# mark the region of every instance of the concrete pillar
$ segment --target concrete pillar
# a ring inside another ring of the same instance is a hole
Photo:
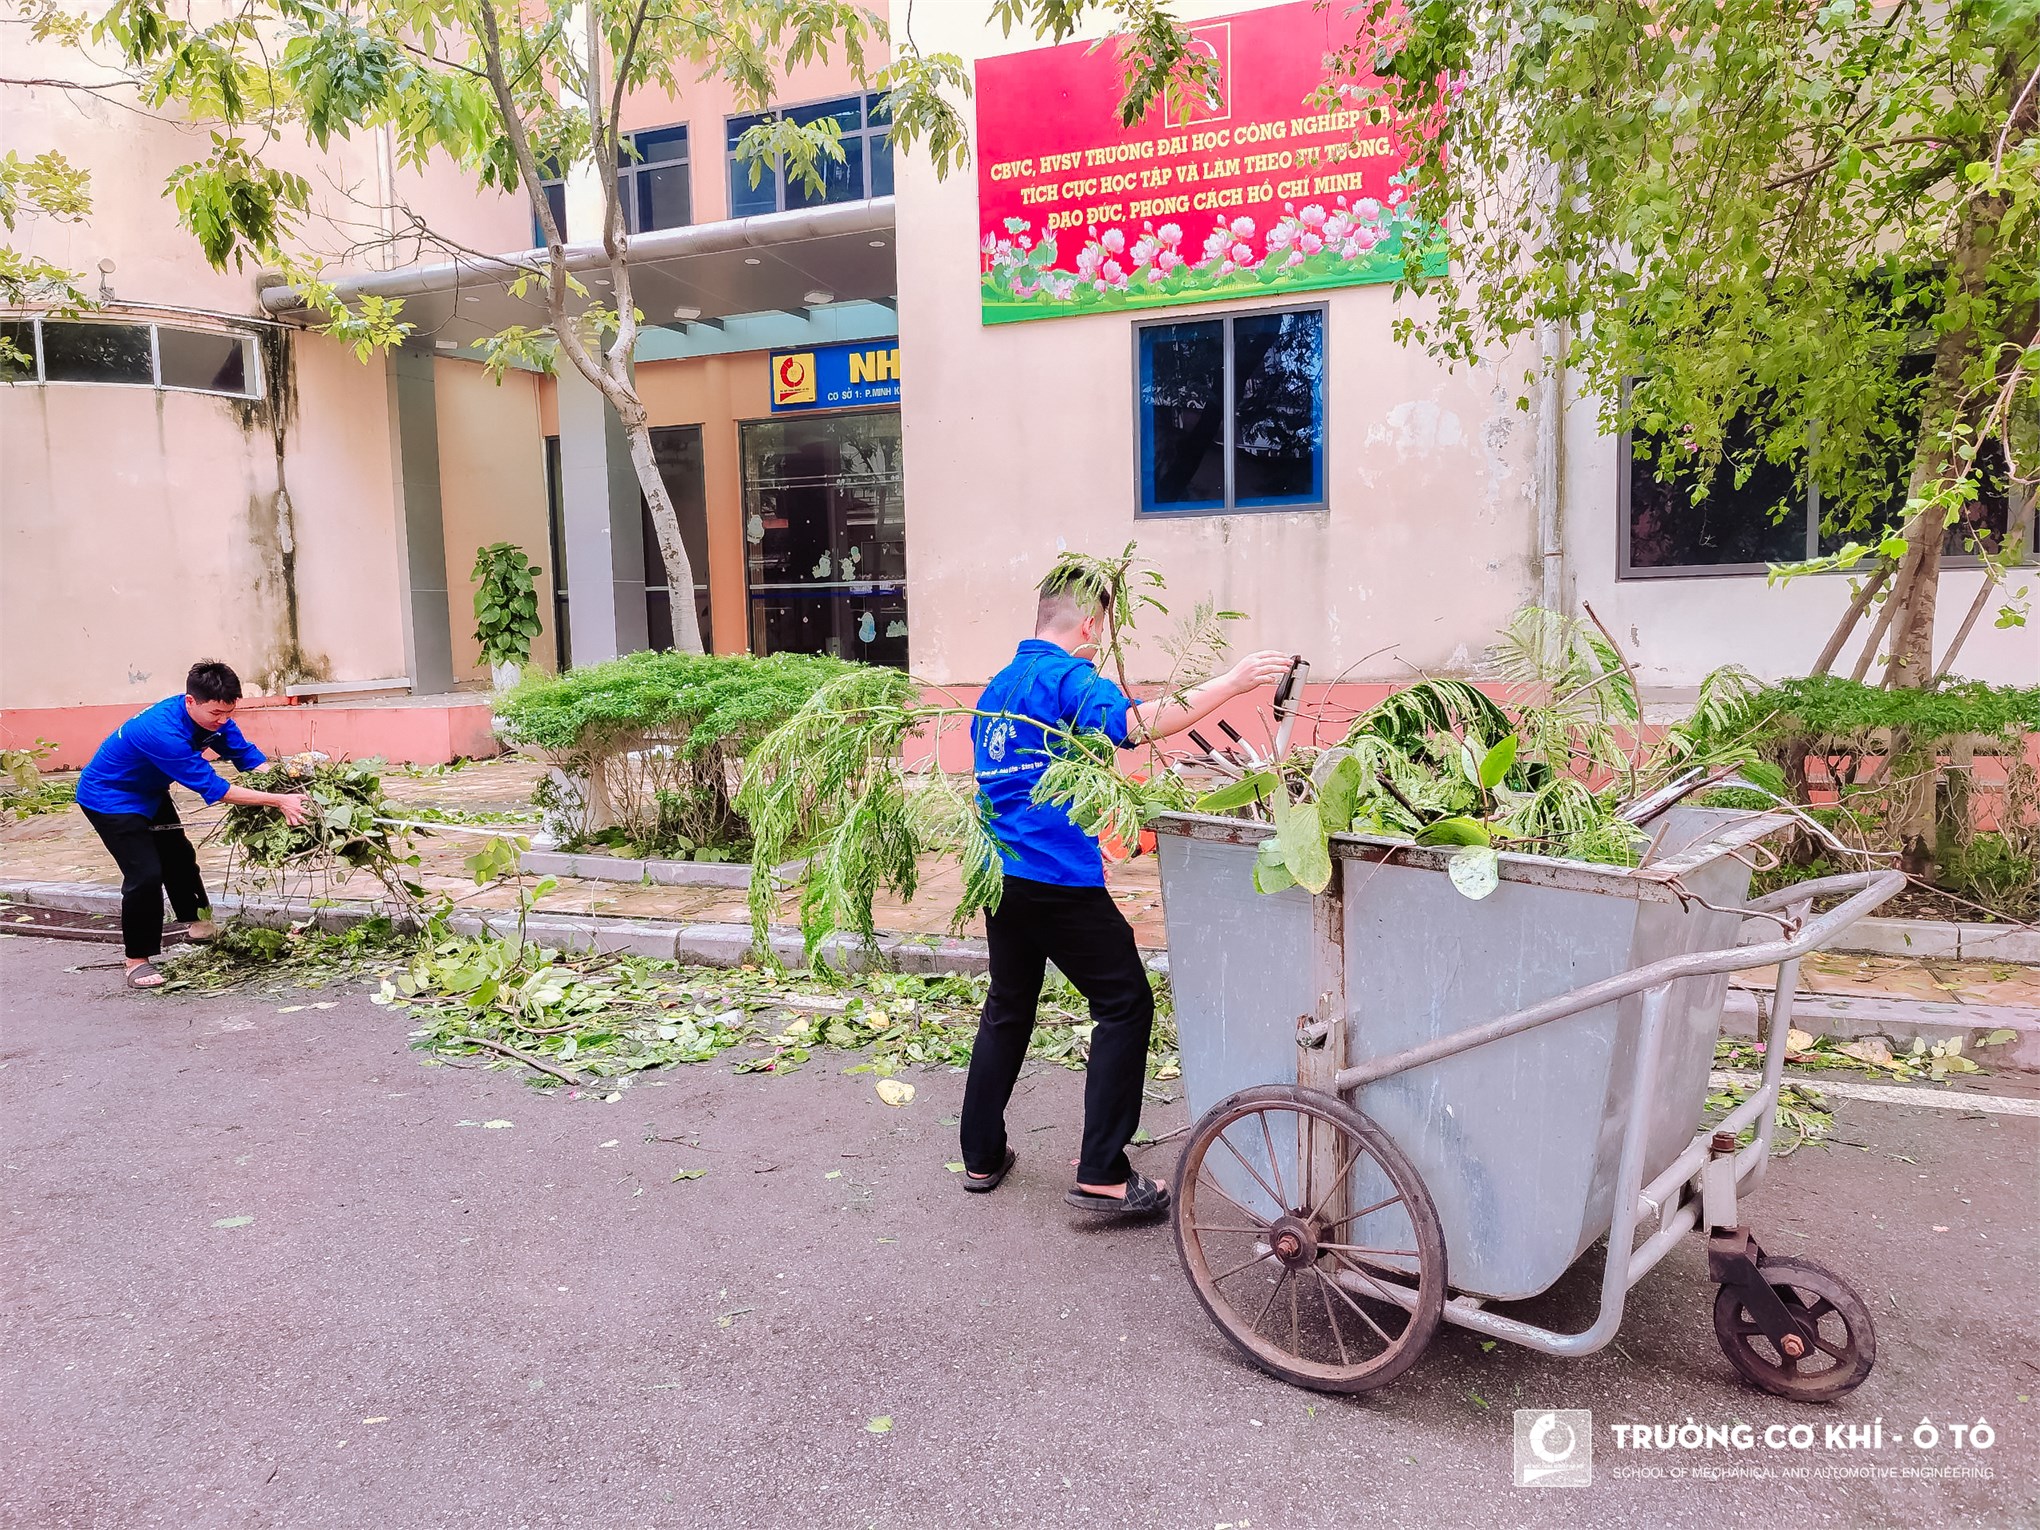
[[[388,373],[406,668],[414,694],[441,694],[454,688],[451,622],[441,505],[433,350],[429,344],[413,343],[389,352]]]
[[[556,370],[562,515],[566,562],[570,575],[568,610],[570,648],[576,666],[590,664],[648,647],[641,495],[620,420],[600,392],[564,361]]]

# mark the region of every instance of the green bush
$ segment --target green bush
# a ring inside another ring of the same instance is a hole
[[[1998,912],[2014,920],[2028,920],[2040,914],[2040,859],[2021,851],[2005,834],[1984,832],[1949,848],[1941,865],[1940,885],[1948,891]]]
[[[629,844],[699,857],[746,850],[752,837],[733,801],[743,760],[764,736],[794,714],[822,685],[846,675],[872,672],[911,692],[913,683],[895,671],[880,671],[828,657],[785,654],[766,657],[643,652],[553,676],[530,676],[497,703],[497,727],[509,743],[543,753],[570,778],[568,788],[548,782],[539,799],[555,832],[570,843],[583,842],[613,824]]]
[[[497,703],[496,722],[510,741],[552,753],[601,749],[616,739],[659,733],[671,737],[690,759],[714,749],[739,756],[795,710],[825,682],[860,666],[827,657],[784,654],[767,657],[641,652],[553,676],[530,676]]]
[[[1976,681],[1952,680],[1933,690],[1887,689],[1835,676],[1790,678],[1751,694],[1738,721],[1747,720],[1755,743],[1782,744],[1795,738],[1819,740],[1862,740],[1882,730],[1901,730],[1919,739],[1939,740],[1963,733],[2011,739],[2040,731],[2040,687],[1993,686]]]

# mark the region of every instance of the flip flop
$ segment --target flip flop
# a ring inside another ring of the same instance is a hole
[[[1017,1162],[1017,1154],[1010,1146],[1006,1151],[1003,1163],[999,1169],[991,1174],[980,1176],[966,1172],[962,1178],[962,1186],[965,1191],[975,1193],[987,1193],[997,1188]]]
[[[163,981],[161,973],[152,963],[146,961],[127,971],[125,979],[126,985],[131,988],[146,991],[161,987]],[[155,977],[155,982],[137,981],[145,977]]]
[[[1100,1195],[1074,1188],[1067,1192],[1064,1198],[1067,1204],[1092,1213],[1133,1219],[1156,1216],[1169,1210],[1171,1203],[1169,1190],[1136,1171],[1126,1183],[1124,1197]]]

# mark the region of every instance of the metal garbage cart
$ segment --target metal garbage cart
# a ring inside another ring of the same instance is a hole
[[[1808,1260],[1767,1255],[1738,1221],[1738,1198],[1760,1181],[1768,1161],[1799,960],[1893,896],[1906,879],[1892,870],[1824,878],[1749,901],[1749,849],[1787,824],[1783,817],[1683,806],[1662,815],[1639,868],[1503,854],[1497,888],[1479,901],[1463,896],[1445,875],[1453,850],[1357,836],[1334,836],[1332,880],[1323,892],[1256,893],[1250,867],[1269,826],[1237,819],[1170,814],[1156,824],[1183,1073],[1194,1122],[1175,1183],[1175,1234],[1188,1278],[1215,1323],[1258,1364],[1295,1384],[1338,1393],[1381,1388],[1412,1366],[1443,1321],[1555,1355],[1588,1355],[1615,1337],[1628,1291],[1690,1230],[1707,1235],[1717,1337],[1737,1372],[1767,1392],[1803,1401],[1831,1401],[1862,1383],[1876,1358],[1870,1313],[1842,1279]],[[1761,1085],[1711,1131],[1700,1130],[1729,973],[1775,964],[1779,972]],[[1584,1332],[1559,1333],[1489,1307],[1541,1295],[1605,1237],[1599,1316]],[[1813,903],[1846,899],[1816,918]]]

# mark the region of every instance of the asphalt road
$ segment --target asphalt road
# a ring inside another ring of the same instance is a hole
[[[708,1065],[640,1081],[616,1103],[542,1095],[500,1072],[421,1066],[396,1018],[354,993],[161,999],[120,992],[101,948],[1,938],[5,1266],[0,1525],[30,1527],[510,1527],[1159,1526],[1267,1530],[1331,1524],[1718,1527],[1744,1517],[1796,1527],[2040,1523],[2040,1261],[2034,1119],[1845,1101],[1834,1146],[1792,1155],[1747,1211],[1769,1247],[1826,1261],[1856,1284],[1880,1323],[1880,1365],[1861,1391],[1834,1408],[1795,1407],[1744,1388],[1714,1345],[1701,1246],[1679,1249],[1634,1293],[1618,1345],[1584,1361],[1555,1361],[1446,1328],[1408,1378],[1361,1401],[1313,1396],[1277,1383],[1240,1360],[1186,1288],[1166,1227],[1093,1229],[1060,1204],[1077,1140],[1080,1079],[1053,1069],[1029,1075],[1014,1108],[1020,1168],[995,1196],[963,1196],[949,1171],[960,1076],[918,1074],[913,1102],[893,1110],[836,1055],[776,1080]],[[1515,1488],[1510,1477],[1514,1409],[1594,1409],[1595,1482],[1587,1488]],[[1617,1450],[1609,1424],[1812,1425],[1810,1448]],[[1585,1326],[1592,1280],[1573,1278],[1531,1315]],[[1881,1422],[1883,1451],[1828,1446],[1825,1426]],[[1955,1449],[1946,1426],[1983,1419],[1991,1449]],[[1943,1432],[1934,1451],[1910,1442],[1923,1416]],[[1151,1109],[1156,1133],[1181,1124],[1179,1105]]]

